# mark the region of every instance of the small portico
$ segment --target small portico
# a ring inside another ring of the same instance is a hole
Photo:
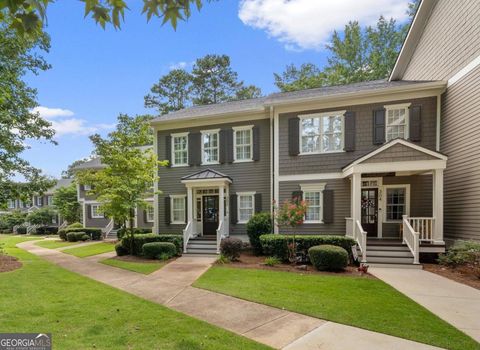
[[[187,214],[187,224],[183,232],[184,248],[184,252],[187,252],[188,243],[190,239],[198,236],[202,236],[214,239],[216,242],[217,254],[219,251],[219,245],[222,238],[228,236],[229,230],[229,212],[228,207],[230,192],[230,186],[232,179],[228,176],[222,173],[212,169],[206,169],[181,178],[181,182],[186,185],[187,193],[187,204],[186,208]]]
[[[343,176],[350,179],[351,185],[351,217],[346,218],[347,234],[356,240],[362,253],[362,260],[366,261],[367,239],[381,239],[387,237],[386,232],[393,227],[398,228],[398,236],[408,247],[414,256],[414,263],[419,263],[419,252],[439,252],[444,250],[443,227],[443,172],[446,167],[447,156],[402,139],[395,139],[356,160],[343,168]],[[420,213],[431,213],[430,215],[412,216],[411,212]],[[431,187],[423,187],[421,183],[429,183],[431,178]],[[423,181],[413,181],[419,178]]]

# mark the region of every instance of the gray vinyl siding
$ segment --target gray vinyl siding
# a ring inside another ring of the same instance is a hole
[[[146,211],[144,208],[140,208],[137,210],[136,227],[139,228],[153,228],[153,222],[150,222],[146,221]]]
[[[480,67],[478,67],[455,84],[448,88],[442,99],[441,150],[449,156],[447,168],[444,173],[444,232],[446,238],[455,239],[471,239],[480,240],[480,144],[479,140],[480,130]]]
[[[208,165],[177,167],[160,167],[158,173],[160,178],[159,183],[159,190],[163,192],[159,196],[158,206],[159,220],[159,232],[172,233],[181,233],[185,226],[184,224],[166,224],[164,201],[165,196],[182,194],[187,195],[185,184],[181,184],[181,178],[196,172],[209,168],[220,172],[229,176],[232,180],[230,187],[230,194],[234,194],[238,192],[248,192],[252,191],[262,194],[262,211],[269,211],[271,207],[270,182],[270,123],[269,119],[261,119],[244,122],[205,126],[180,129],[166,130],[157,132],[158,147],[158,154],[159,160],[166,159],[166,138],[169,134],[184,132],[199,132],[202,130],[206,130],[218,128],[224,129],[239,126],[254,125],[259,127],[260,137],[260,161],[237,163]],[[230,234],[246,234],[245,224],[238,224],[234,225],[230,224]]]
[[[407,161],[432,160],[439,159],[432,156],[411,148],[401,144],[398,144],[366,160],[361,163],[369,163],[390,162]]]
[[[285,175],[319,173],[339,172],[345,166],[354,160],[381,146],[373,144],[373,111],[382,108],[386,105],[404,103],[412,103],[412,105],[421,105],[422,109],[422,134],[421,141],[415,143],[435,151],[436,143],[436,97],[429,97],[427,98],[404,100],[394,100],[390,102],[382,103],[339,107],[331,109],[300,111],[293,113],[280,114],[279,127],[279,137],[280,141],[279,152],[280,175]],[[355,111],[356,117],[356,134],[355,151],[321,154],[316,154],[293,156],[289,156],[288,141],[288,119],[299,115],[320,112],[337,111],[339,110]]]
[[[110,219],[106,218],[91,218],[91,204],[87,204],[85,205],[86,215],[86,221],[84,226],[87,227],[97,227],[102,228],[108,225]]]
[[[426,25],[412,57],[401,79],[408,80],[447,80],[455,74],[480,54],[480,0],[438,0]]]

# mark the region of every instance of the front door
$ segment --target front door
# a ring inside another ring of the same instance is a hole
[[[378,221],[378,188],[372,188],[370,189],[362,189],[361,202],[361,223],[363,228],[367,233],[367,237],[377,237]]]
[[[216,231],[218,227],[219,196],[215,195],[211,195],[207,196],[203,196],[203,235],[216,235]]]

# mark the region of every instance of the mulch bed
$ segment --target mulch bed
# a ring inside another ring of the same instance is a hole
[[[0,273],[3,272],[13,271],[22,267],[22,263],[16,258],[12,256],[6,255],[0,255]]]
[[[454,268],[441,265],[437,264],[424,264],[423,266],[424,270],[437,274],[455,281],[469,286],[480,290],[480,278],[474,274],[473,270],[467,266],[461,266]]]
[[[337,272],[318,271],[311,265],[304,265],[307,269],[300,269],[298,265],[294,266],[284,263],[273,266],[268,266],[264,264],[266,256],[255,256],[252,252],[246,251],[241,254],[239,261],[235,261],[228,264],[228,266],[238,268],[257,269],[275,271],[291,272],[301,274],[324,275],[359,277],[375,278],[374,276],[368,273],[360,273],[355,266],[348,266],[345,271]]]

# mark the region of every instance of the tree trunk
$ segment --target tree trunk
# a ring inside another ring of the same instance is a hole
[[[129,221],[129,230],[128,230],[130,234],[130,254],[133,255],[134,251],[134,218],[135,214],[134,209],[132,209],[130,210]]]

